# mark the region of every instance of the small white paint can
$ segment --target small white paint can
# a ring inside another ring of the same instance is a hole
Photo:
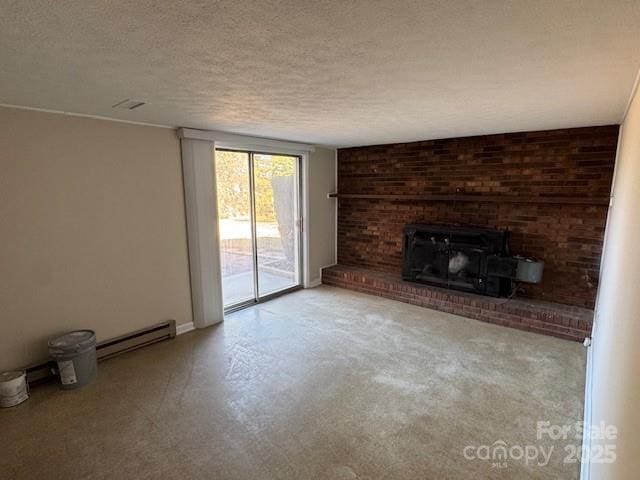
[[[23,371],[10,371],[6,372],[0,373],[0,407],[5,408],[15,406],[26,400],[29,396],[28,385],[26,379],[26,373]]]

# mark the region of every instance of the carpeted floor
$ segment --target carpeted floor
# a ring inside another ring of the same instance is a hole
[[[576,440],[536,440],[536,421],[548,421],[552,425],[571,425],[581,420],[585,361],[583,347],[576,343],[505,328],[376,297],[330,287],[300,291],[230,315],[223,325],[185,335],[100,363],[98,382],[81,390],[62,392],[54,384],[35,388],[26,404],[0,411],[1,442],[0,478],[22,479],[89,478],[144,479],[466,479],[476,478],[545,479],[578,479],[579,464],[563,462]],[[506,444],[508,459],[486,460],[486,452],[498,452]],[[517,457],[528,445],[540,455],[535,461]],[[554,449],[546,466],[537,466],[550,447]]]

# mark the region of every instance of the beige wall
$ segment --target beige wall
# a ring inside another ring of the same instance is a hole
[[[335,244],[336,238],[336,205],[337,199],[327,199],[327,193],[336,191],[336,149],[322,148],[317,147],[310,155],[308,168],[309,180],[309,190],[308,194],[309,206],[309,217],[306,222],[309,230],[309,279],[312,283],[320,278],[320,269],[336,262]]]
[[[634,480],[640,478],[640,442],[638,438],[640,426],[640,246],[640,134],[640,94],[636,93],[622,127],[613,192],[613,204],[610,211],[603,256],[603,265],[597,307],[597,319],[594,332],[591,368],[591,423],[597,425],[603,421],[618,428],[618,438],[615,442],[605,441],[600,444],[615,444],[617,459],[614,463],[591,463],[591,480]],[[598,441],[592,441],[592,448],[596,447]]]
[[[179,325],[192,319],[179,142],[173,130],[0,107],[0,370],[17,367],[46,358],[46,340],[53,335],[75,328],[95,328],[99,341],[168,319],[175,319]]]

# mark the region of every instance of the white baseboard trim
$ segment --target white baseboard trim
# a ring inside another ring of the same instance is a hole
[[[313,288],[318,286],[321,285],[322,281],[321,278],[317,278],[313,280],[312,280],[307,283],[304,288]]]
[[[592,342],[587,348],[586,373],[584,410],[583,425],[584,427],[583,432],[582,447],[584,452],[585,446],[590,452],[591,444],[591,440],[589,437],[589,428],[592,423],[592,397],[591,399],[593,366],[592,367],[593,357],[593,346]],[[591,463],[587,461],[581,463],[580,480],[589,480]],[[593,341],[593,335],[591,338],[591,342]]]
[[[176,326],[176,335],[179,335],[195,330],[195,326],[193,322],[183,324],[179,325]]]
[[[325,265],[321,267],[320,268],[320,274],[321,274],[323,269],[331,267],[337,265],[337,262],[332,262],[332,263]]]
[[[304,288],[313,288],[318,286],[322,284],[322,270],[329,267],[337,265],[335,262],[330,264],[320,267],[319,271],[319,275],[316,279],[312,280],[310,280],[305,284]]]

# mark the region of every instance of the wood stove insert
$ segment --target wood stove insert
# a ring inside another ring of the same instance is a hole
[[[402,278],[406,280],[498,297],[511,295],[513,290],[513,280],[516,276],[519,259],[509,256],[508,232],[503,230],[494,230],[470,227],[461,227],[421,224],[409,224],[404,229],[403,256],[404,260]]]

